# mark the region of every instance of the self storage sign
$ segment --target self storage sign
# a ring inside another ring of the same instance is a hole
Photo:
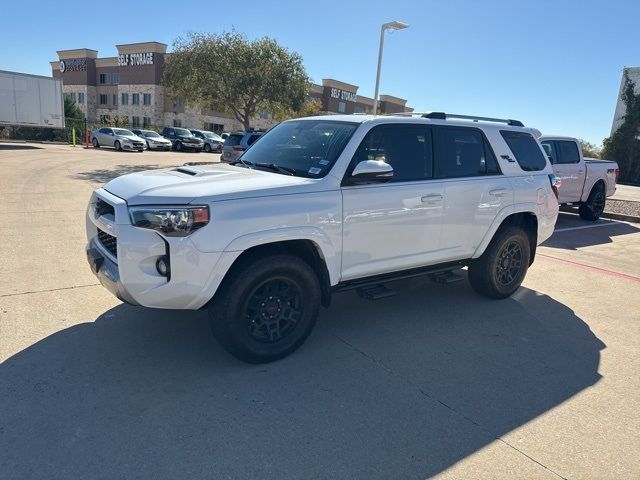
[[[154,61],[154,52],[147,52],[146,53],[142,53],[120,54],[118,57],[118,65],[122,67],[123,66],[134,66],[149,65],[153,65]]]

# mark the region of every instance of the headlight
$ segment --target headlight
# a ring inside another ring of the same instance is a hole
[[[209,210],[207,206],[174,206],[170,207],[129,207],[129,213],[132,224],[137,227],[155,230],[161,232],[165,235],[170,236],[186,236],[208,224],[209,220]]]

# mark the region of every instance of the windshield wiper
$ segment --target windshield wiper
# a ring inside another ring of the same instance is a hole
[[[248,161],[240,159],[239,159],[235,161],[230,163],[230,164],[235,166],[236,165],[241,164],[246,167],[248,168],[252,168],[255,166],[253,162]]]
[[[258,167],[268,168],[279,173],[293,176],[296,175],[296,170],[292,168],[287,167],[283,167],[279,165],[272,163],[255,163],[255,166]]]

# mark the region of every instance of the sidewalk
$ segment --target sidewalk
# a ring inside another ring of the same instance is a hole
[[[628,201],[640,202],[640,186],[636,186],[622,185],[618,184],[616,188],[616,193],[611,197],[609,197],[613,200]]]

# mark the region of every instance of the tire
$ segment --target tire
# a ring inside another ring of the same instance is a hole
[[[579,214],[582,219],[588,221],[595,221],[599,219],[604,210],[606,202],[606,194],[605,189],[601,183],[598,183],[592,190],[586,202],[579,205]]]
[[[147,148],[147,150],[151,150],[151,148],[148,141],[146,142]]]
[[[114,143],[114,146],[115,150],[120,151],[122,150],[122,148],[120,143],[117,139]]]
[[[208,143],[204,145],[204,149],[206,153],[211,153],[211,147]]]
[[[210,325],[215,338],[230,353],[240,360],[250,363],[268,363],[289,355],[302,345],[315,325],[321,300],[319,281],[313,269],[298,257],[286,254],[278,254],[261,258],[256,261],[245,262],[231,271],[209,305]]]
[[[180,151],[182,150],[182,146],[181,142],[176,142],[175,145],[175,149],[176,151]]]
[[[97,138],[94,137],[92,140],[92,144],[94,148],[100,148],[99,142],[98,142]]]
[[[526,232],[519,227],[510,226],[500,228],[481,257],[472,261],[469,267],[468,278],[473,289],[478,293],[489,298],[502,299],[511,296],[520,286],[526,274],[530,261],[531,253],[529,239]]]

